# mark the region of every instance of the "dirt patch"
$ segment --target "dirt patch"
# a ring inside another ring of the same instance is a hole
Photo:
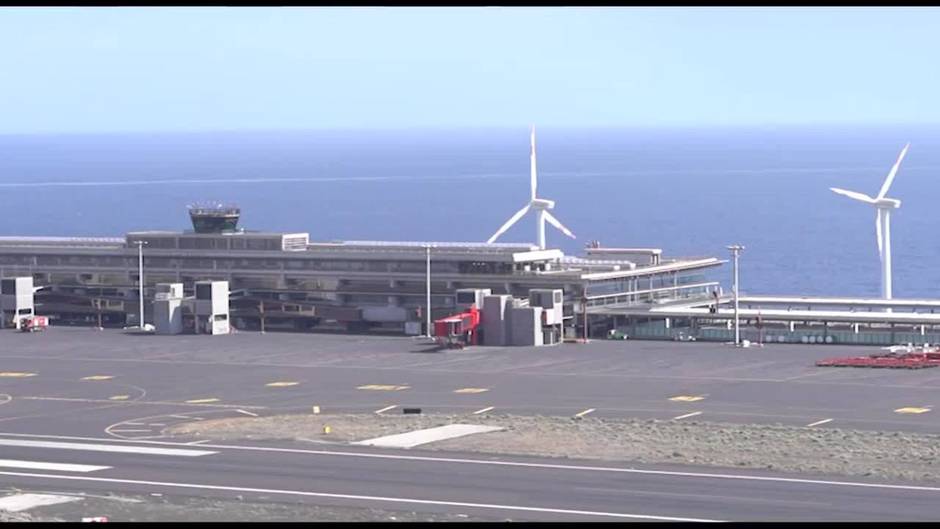
[[[504,427],[503,431],[479,434],[422,445],[424,449],[651,463],[677,463],[738,468],[767,469],[789,472],[875,477],[884,479],[914,481],[940,481],[940,436],[927,434],[795,427],[779,425],[745,425],[720,423],[617,419],[495,415],[469,416],[463,415],[314,415],[310,414],[211,420],[174,426],[166,431],[169,435],[214,440],[286,440],[323,443],[344,443],[449,424],[464,423]],[[324,433],[324,426],[330,426],[330,433]]]

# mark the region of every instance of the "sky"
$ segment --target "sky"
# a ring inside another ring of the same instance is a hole
[[[940,8],[756,8],[525,8],[449,7],[430,8],[204,7],[93,7],[79,8],[0,8],[0,134],[289,129],[376,129],[524,127],[531,123],[549,127],[718,127],[820,124],[940,124],[940,67]]]

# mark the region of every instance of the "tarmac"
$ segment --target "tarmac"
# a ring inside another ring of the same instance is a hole
[[[373,412],[386,408],[418,407],[433,413],[471,413],[488,408],[496,413],[563,416],[589,413],[593,417],[624,417],[667,420],[691,414],[699,421],[806,426],[817,423],[836,428],[940,433],[940,414],[932,412],[940,382],[940,370],[906,370],[815,367],[815,360],[828,356],[880,352],[876,347],[776,345],[743,349],[717,343],[602,340],[546,347],[472,348],[438,351],[417,339],[403,337],[280,333],[243,333],[221,336],[166,336],[125,334],[121,331],[53,327],[40,334],[0,332],[0,430],[38,433],[103,434],[121,438],[155,438],[166,424],[197,418],[309,411],[316,405],[325,413]]]
[[[528,415],[580,416],[780,424],[938,433],[940,422],[933,410],[940,371],[817,368],[813,362],[825,356],[872,353],[878,348],[781,345],[742,349],[714,343],[607,341],[534,348],[473,348],[435,352],[431,346],[414,338],[290,333],[240,333],[223,336],[162,336],[125,334],[121,331],[53,327],[42,333],[0,332],[0,479],[21,489],[67,492],[152,494],[432,512],[517,520],[734,520],[738,521],[805,520],[934,520],[940,515],[939,488],[814,476],[803,479],[772,472],[703,470],[695,466],[563,463],[550,458],[502,457],[356,446],[299,447],[289,442],[214,443],[208,438],[169,442],[161,431],[176,422],[294,412],[351,413],[398,413],[403,406],[470,416],[481,410]]]

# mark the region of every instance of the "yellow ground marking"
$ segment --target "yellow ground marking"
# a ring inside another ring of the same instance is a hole
[[[217,398],[207,398],[203,399],[196,399],[184,401],[188,404],[202,404],[214,402],[218,402],[220,400]]]
[[[357,389],[364,390],[392,391],[404,390],[410,388],[410,386],[404,385],[387,385],[372,384],[368,385],[358,386]]]
[[[463,394],[467,394],[480,393],[485,392],[490,390],[487,388],[462,388],[460,389],[454,390],[454,393]]]
[[[575,414],[575,417],[582,417],[586,415],[595,411],[595,409],[593,408],[591,408]]]
[[[931,411],[930,408],[924,407],[903,407],[898,409],[894,410],[896,413],[903,414],[918,414],[925,413]]]
[[[36,373],[20,372],[0,372],[0,377],[20,378],[27,377],[31,377],[36,375]]]
[[[116,395],[108,398],[110,399],[108,400],[126,400],[130,398],[129,395]]]
[[[293,381],[277,381],[275,382],[271,382],[266,384],[267,387],[285,387],[294,386],[299,384],[299,382]]]
[[[108,375],[94,375],[90,376],[87,376],[82,378],[81,380],[97,381],[100,380],[108,380],[114,378],[114,376]]]
[[[706,397],[702,396],[680,395],[669,398],[670,401],[689,402],[694,402],[702,400]]]

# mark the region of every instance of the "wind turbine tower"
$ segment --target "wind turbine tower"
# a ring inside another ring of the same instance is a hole
[[[537,198],[537,172],[535,138],[535,130],[534,125],[531,129],[530,172],[530,186],[531,190],[530,201],[523,208],[518,211],[492,235],[487,242],[492,243],[530,210],[537,212],[536,219],[536,230],[537,243],[540,249],[546,249],[545,234],[545,226],[546,220],[566,235],[574,239],[575,235],[548,211],[554,208],[555,201]]]
[[[883,299],[892,299],[892,291],[891,246],[890,235],[890,218],[892,210],[900,207],[900,200],[885,197],[896,175],[900,165],[908,150],[909,142],[902,150],[897,160],[888,174],[877,196],[873,198],[862,193],[836,188],[830,188],[833,192],[847,196],[853,199],[870,204],[876,208],[876,235],[878,248],[882,266],[881,290]]]

